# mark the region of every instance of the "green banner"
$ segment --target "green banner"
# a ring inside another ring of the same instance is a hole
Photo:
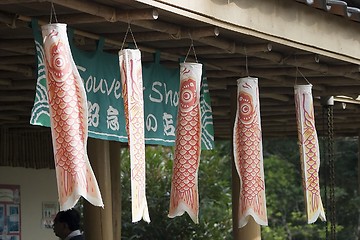
[[[88,105],[88,125],[89,137],[107,140],[111,140],[123,142],[127,142],[127,136],[125,128],[124,107],[123,102],[118,55],[106,53],[102,49],[104,41],[100,39],[96,51],[92,52],[83,51],[75,47],[71,40],[73,31],[68,29],[70,45],[73,57],[83,81],[87,95]],[[157,144],[167,146],[172,146],[175,142],[175,134],[177,110],[179,101],[179,68],[168,68],[155,61],[155,63],[143,63],[142,67],[143,73],[144,101],[145,139],[146,144]],[[36,22],[32,23],[37,55],[37,83],[35,100],[31,115],[30,124],[50,127],[49,110],[47,95],[44,56],[44,50],[42,44],[42,37]],[[214,145],[214,137],[212,115],[208,86],[205,77],[203,77],[200,102],[202,121],[202,149],[212,149]]]

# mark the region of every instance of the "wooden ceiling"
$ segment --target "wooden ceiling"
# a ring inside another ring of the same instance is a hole
[[[334,133],[338,136],[358,136],[360,126],[360,101],[356,101],[360,93],[360,79],[359,66],[254,37],[219,28],[165,11],[153,9],[149,6],[129,0],[95,0],[89,1],[71,0],[53,0],[56,16],[59,22],[66,23],[75,30],[76,41],[79,47],[86,50],[94,50],[96,39],[100,36],[105,38],[105,51],[117,54],[120,48],[130,21],[133,33],[145,61],[153,61],[153,53],[157,50],[161,52],[161,63],[171,65],[178,65],[178,59],[186,55],[192,41],[198,59],[205,64],[212,102],[215,135],[215,139],[231,139],[232,127],[230,114],[232,99],[237,79],[249,75],[259,78],[262,129],[264,137],[281,136],[297,136],[293,88],[295,82],[304,84],[310,82],[313,86],[316,120],[320,135],[324,118],[320,97],[335,96],[334,113]],[[35,65],[35,47],[29,23],[32,17],[43,23],[49,22],[51,10],[51,1],[39,0],[0,0],[0,126],[7,128],[20,128],[29,129],[34,127],[29,124],[30,114],[34,99],[36,82]],[[336,96],[348,96],[350,99]],[[128,41],[133,42],[129,36]]]

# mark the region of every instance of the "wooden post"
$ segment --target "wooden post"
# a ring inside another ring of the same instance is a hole
[[[113,228],[113,240],[121,240],[121,155],[120,157],[121,151],[121,143],[112,141],[110,143],[110,155],[111,177],[112,199],[112,206]]]
[[[232,208],[233,230],[233,240],[261,240],[260,226],[254,221],[252,217],[249,217],[248,223],[242,228],[238,228],[239,220],[238,216],[239,210],[240,183],[240,181],[234,161],[233,146],[233,138],[232,136],[231,141],[232,171]],[[237,87],[230,87],[230,97],[231,105],[230,109],[231,123],[231,127],[235,126],[234,125],[237,107]],[[233,128],[232,131],[233,133]]]
[[[239,237],[238,239],[245,240],[261,240],[261,235],[260,226],[256,223],[252,217],[249,217],[249,220],[247,224],[242,228],[238,229],[238,233]]]
[[[84,208],[84,225],[85,235],[87,240],[113,240],[112,206],[111,187],[110,165],[109,142],[107,141],[89,138],[88,141],[88,153],[90,161],[99,185],[100,190],[104,204],[104,208],[96,207],[85,201]]]
[[[358,134],[358,170],[357,174],[358,182],[358,197],[360,194],[360,131]],[[360,211],[358,214],[358,221],[357,234],[357,238],[355,239],[360,239]]]

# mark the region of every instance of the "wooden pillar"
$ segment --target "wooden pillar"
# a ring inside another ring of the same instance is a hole
[[[121,154],[121,143],[112,141],[110,143],[110,155],[111,177],[112,199],[112,208],[113,228],[113,240],[121,240]]]
[[[232,209],[233,231],[233,240],[261,240],[261,235],[260,226],[254,221],[252,217],[249,217],[248,223],[242,228],[238,228],[239,220],[238,216],[239,208],[240,185],[240,181],[234,161],[233,146],[233,138],[232,136],[231,141],[232,171]],[[230,97],[231,105],[230,109],[231,123],[231,127],[235,126],[234,125],[237,107],[237,87],[232,87],[228,90],[230,90]],[[231,129],[231,130],[233,134],[233,129]]]
[[[249,217],[249,221],[248,222],[244,227],[239,229],[238,231],[239,237],[238,239],[245,240],[261,240],[261,235],[260,226],[256,223],[252,217]]]
[[[109,142],[107,141],[97,139],[89,138],[88,141],[88,153],[91,164],[99,185],[102,197],[104,204],[104,208],[96,207],[85,201],[84,208],[84,225],[85,235],[87,240],[113,240],[112,208],[111,186],[110,165]]]
[[[358,167],[357,165],[358,169],[357,175],[358,181],[358,196],[360,196],[360,130],[358,133]],[[357,239],[360,239],[360,211],[358,214],[358,220],[357,235]]]

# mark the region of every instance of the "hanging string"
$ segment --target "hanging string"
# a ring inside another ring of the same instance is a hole
[[[244,46],[245,60],[246,73],[249,78],[248,62],[248,58],[246,48],[246,46]]]
[[[49,24],[50,23],[51,25],[52,21],[53,15],[54,13],[54,17],[57,24],[58,22],[58,20],[56,14],[55,8],[53,2],[51,2],[50,18]]]
[[[124,45],[127,38],[128,33],[129,31],[131,35],[135,46],[137,50],[138,48],[138,47],[134,37],[133,33],[131,29],[130,23],[129,21],[127,30],[126,32],[122,43],[121,50],[122,50]]]
[[[296,86],[297,82],[297,77],[298,77],[297,73],[301,73],[300,74],[306,82],[310,85],[312,85],[304,75],[299,69],[297,62],[297,59],[295,54],[295,60],[296,70],[295,83]]]
[[[193,42],[193,40],[190,33],[189,34],[191,40],[191,44],[185,58],[184,62],[186,62],[186,60],[189,54],[191,49],[193,50],[194,55],[196,63],[198,63],[198,61],[195,50]]]
[[[308,84],[312,85],[302,73],[299,69],[300,68],[296,67],[297,71],[298,72],[299,72],[301,76],[305,79]]]

